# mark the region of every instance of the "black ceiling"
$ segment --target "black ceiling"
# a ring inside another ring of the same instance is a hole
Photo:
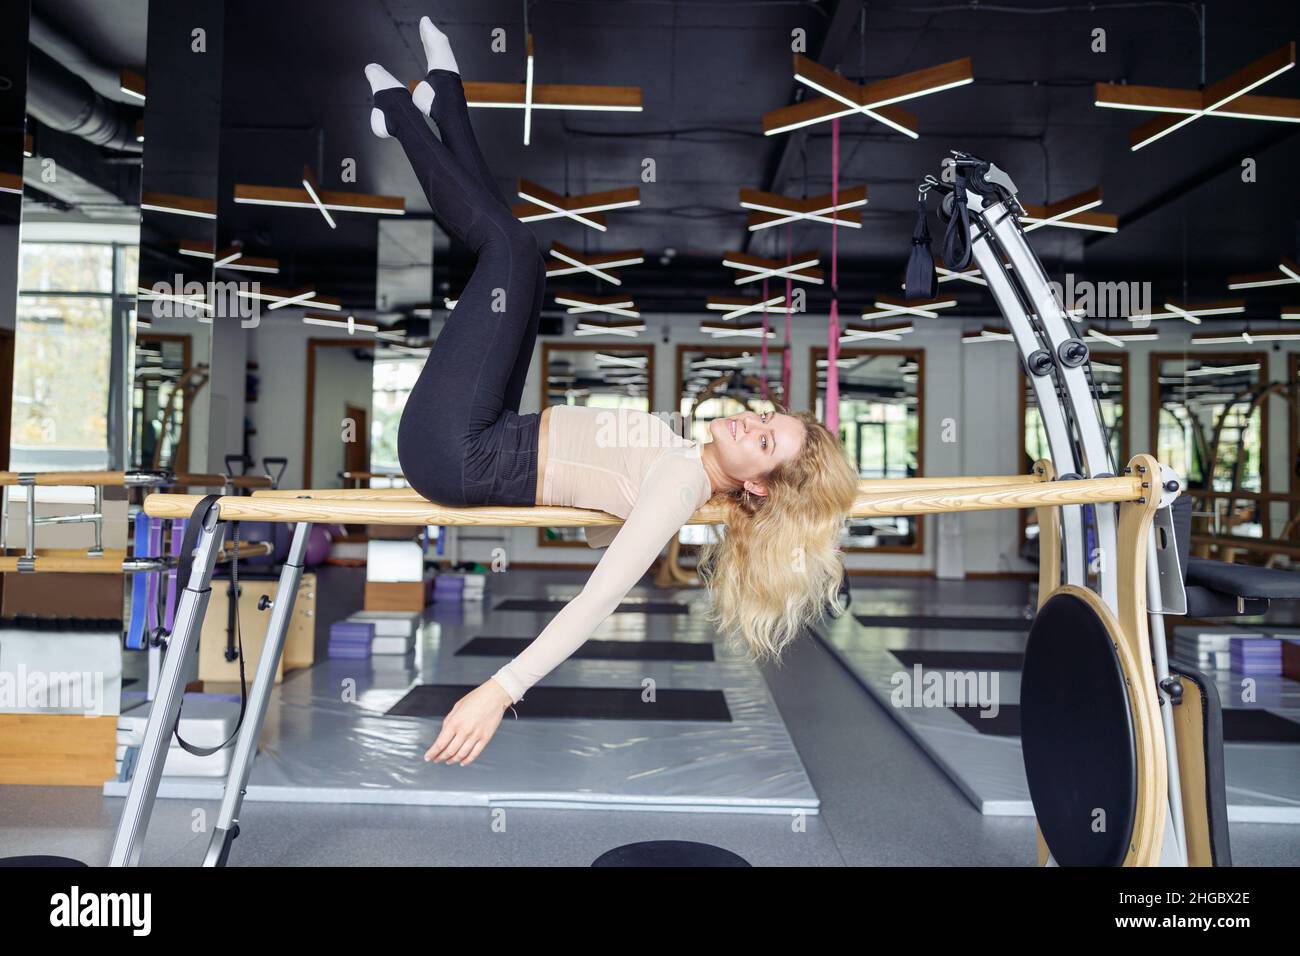
[[[976,82],[905,104],[920,119],[920,139],[908,139],[862,117],[842,120],[841,182],[870,188],[863,229],[839,232],[841,300],[850,310],[897,290],[914,214],[915,182],[954,147],[992,159],[1012,175],[1025,202],[1046,203],[1098,185],[1105,189],[1102,210],[1120,215],[1120,233],[1099,239],[1071,230],[1042,229],[1031,240],[1051,274],[1067,270],[1093,280],[1150,280],[1161,295],[1224,297],[1228,273],[1267,270],[1297,252],[1299,125],[1204,118],[1134,154],[1127,133],[1150,115],[1093,106],[1093,84],[1099,81],[1194,88],[1201,84],[1200,4],[1122,2],[1072,5],[1016,0],[1004,4],[850,3],[840,13],[835,2],[668,2],[664,0],[539,0],[528,5],[528,26],[536,40],[536,82],[641,85],[644,113],[536,113],[532,145],[523,147],[519,110],[475,110],[472,117],[488,163],[509,195],[520,176],[571,194],[640,184],[643,206],[609,214],[610,230],[603,236],[573,223],[536,225],[539,238],[597,251],[644,248],[648,264],[624,270],[625,290],[646,310],[701,311],[704,296],[734,290],[720,257],[748,240],[737,191],[746,186],[798,195],[830,191],[830,125],[821,124],[780,164],[788,136],[763,137],[761,115],[802,95],[791,74],[791,32],[804,29],[810,57],[837,50],[831,63],[856,82],[877,80],[969,55]],[[333,184],[344,157],[358,160],[358,189],[405,196],[411,216],[430,212],[398,145],[370,135],[364,64],[377,60],[404,80],[424,72],[416,23],[427,12],[448,32],[466,80],[523,80],[524,4],[491,0],[276,0],[227,0],[222,114],[227,125],[238,118],[243,174],[268,184],[295,184],[306,162]],[[1211,84],[1300,35],[1300,3],[1280,1],[1205,4],[1204,71]],[[101,57],[129,57],[144,0],[36,0],[41,15]],[[320,277],[355,258],[358,229],[329,230],[321,219],[297,211],[266,210],[264,228]],[[436,278],[456,293],[469,265],[465,249],[439,249]],[[830,254],[830,227],[807,225],[794,228],[793,247]],[[1300,97],[1300,70],[1292,70],[1255,91],[1262,95]],[[1279,292],[1262,289],[1250,295],[1263,317],[1276,317]],[[776,255],[783,228],[755,240],[752,252]],[[1258,182],[1242,183],[1239,164],[1248,157],[1257,162]],[[489,49],[495,28],[506,30],[507,53]],[[657,182],[638,181],[646,158],[656,161]],[[968,311],[992,311],[973,287]],[[1106,53],[1092,52],[1097,29],[1105,30]],[[579,282],[565,287],[607,293]]]

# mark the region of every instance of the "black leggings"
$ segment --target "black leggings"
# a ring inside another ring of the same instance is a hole
[[[388,130],[401,143],[439,222],[451,236],[470,247],[478,262],[437,339],[406,404],[399,426],[398,455],[404,476],[412,488],[428,499],[456,507],[492,504],[526,506],[535,504],[539,413],[519,415],[519,405],[536,338],[545,282],[545,262],[530,230],[516,219],[492,178],[474,139],[460,77],[454,72],[435,70],[426,78],[436,91],[431,112],[443,137],[438,140],[404,88],[375,93],[374,104],[383,111]]]

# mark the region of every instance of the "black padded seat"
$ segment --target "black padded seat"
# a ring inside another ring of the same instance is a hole
[[[1189,586],[1199,586],[1209,590],[1252,599],[1275,600],[1300,600],[1300,573],[1278,569],[1231,563],[1193,557],[1188,560],[1186,572],[1186,581]]]
[[[1137,755],[1132,713],[1121,664],[1105,622],[1093,607],[1075,594],[1057,592],[1046,601],[1029,631],[1021,680],[1021,740],[1028,789],[1043,836],[1058,865],[1121,866],[1128,851],[1137,804]]]
[[[592,863],[592,867],[750,867],[749,863],[737,854],[716,846],[690,841],[661,840],[641,842],[617,847],[603,854]]]

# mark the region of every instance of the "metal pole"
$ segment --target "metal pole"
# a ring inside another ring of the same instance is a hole
[[[209,511],[200,536],[189,579],[180,597],[156,695],[152,703],[143,741],[110,855],[109,865],[116,867],[137,865],[162,774],[170,738],[178,717],[183,693],[185,666],[194,651],[210,593],[210,583],[217,554],[220,550],[225,531],[225,524],[220,522],[217,507]]]
[[[238,818],[265,717],[297,592],[303,574],[306,549],[311,525],[301,521],[295,527],[293,540],[280,577],[270,619],[253,681],[243,725],[240,730],[225,787],[219,815],[203,862],[203,866],[225,866],[232,842],[239,834]]]

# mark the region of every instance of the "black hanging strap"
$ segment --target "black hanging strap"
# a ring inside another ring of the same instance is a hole
[[[917,199],[917,219],[912,238],[912,247],[906,269],[905,284],[905,301],[910,301],[935,298],[936,292],[936,276],[930,234],[928,228],[927,206],[924,199]]]
[[[945,236],[943,259],[948,269],[955,271],[963,271],[969,266],[972,259],[972,244],[970,238],[970,217],[966,202],[967,190],[966,176],[958,166],[954,190],[951,194],[952,214],[949,220]]]
[[[206,522],[209,514],[222,495],[212,494],[203,497],[193,511],[185,529],[178,566],[177,580],[179,587],[188,590],[192,571],[193,555],[198,543],[198,537]],[[212,755],[229,746],[238,736],[246,712],[247,702],[247,692],[244,657],[242,647],[242,637],[238,625],[238,615],[236,610],[235,619],[238,644],[241,693],[241,705],[237,724],[230,737],[216,747],[206,748],[196,746],[183,739],[179,732],[184,697],[183,692],[177,712],[177,718],[172,732],[181,747],[193,755],[202,757]],[[202,622],[195,621],[193,626],[198,627]]]

